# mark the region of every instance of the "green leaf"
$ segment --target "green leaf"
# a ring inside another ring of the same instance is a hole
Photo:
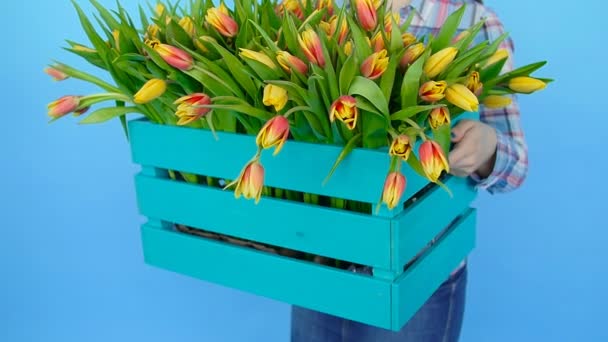
[[[418,113],[434,109],[434,108],[445,107],[445,105],[441,104],[435,105],[424,105],[407,107],[397,112],[391,114],[391,120],[395,121],[398,120],[402,120],[410,118]]]
[[[467,30],[470,34],[466,37],[457,42],[454,46],[459,50],[459,54],[462,54],[466,52],[471,44],[473,42],[483,26],[485,25],[485,19],[482,19],[474,25],[474,26]]]
[[[426,179],[428,179],[428,178],[419,160],[415,154],[411,153],[408,158],[407,163],[410,167],[413,170],[422,177]]]
[[[502,70],[503,70],[505,63],[506,65],[507,58],[505,58],[483,69],[479,72],[480,74],[480,81],[485,84],[488,81],[497,78]]]
[[[298,31],[293,21],[292,16],[290,12],[286,12],[286,15],[284,16],[282,29],[284,38],[289,50],[293,52],[296,56],[303,60],[307,60],[300,47],[298,41]]]
[[[460,23],[465,12],[466,7],[467,6],[463,4],[460,8],[449,15],[441,27],[441,29],[436,38],[431,46],[431,51],[436,52],[448,46],[458,29]]]
[[[388,99],[384,97],[384,95],[382,91],[375,82],[371,80],[361,76],[357,76],[351,86],[349,90],[349,95],[359,95],[365,98],[371,102],[380,112],[388,121],[389,115]]]
[[[362,133],[358,133],[352,137],[344,147],[332,167],[329,173],[323,182],[324,186],[329,180],[342,161],[356,148],[362,137]]]
[[[93,84],[98,86],[103,89],[109,92],[114,92],[118,93],[122,91],[121,90],[92,75],[69,66],[66,64],[55,62],[53,66],[58,70],[76,79],[79,79]]]
[[[383,116],[378,110],[378,109],[373,106],[367,99],[360,96],[355,96],[357,103],[357,108],[373,113],[378,115]]]
[[[252,106],[248,104],[212,104],[208,105],[203,105],[199,106],[202,108],[223,109],[230,110],[245,114],[249,116],[257,118],[264,121],[269,119],[274,115],[271,113],[266,111]]]
[[[398,53],[400,54],[392,55],[386,70],[383,74],[380,81],[380,88],[386,100],[390,101],[392,93],[394,87],[395,77],[398,66],[401,59],[402,53]]]
[[[480,55],[483,51],[487,45],[487,42],[484,42],[469,50],[463,54],[453,61],[447,70],[445,71],[446,75],[443,79],[450,80],[460,77],[467,69],[477,61]],[[441,74],[440,77],[441,80]]]
[[[365,38],[365,34],[360,30],[359,24],[355,23],[351,17],[348,17],[349,26],[353,40],[355,53],[357,54],[358,60],[363,61],[367,57],[371,55],[372,51]]]
[[[356,60],[354,55],[350,55],[346,60],[343,65],[339,76],[339,86],[341,95],[347,93],[356,74],[357,70]]]
[[[548,62],[544,61],[535,63],[529,64],[513,70],[509,72],[504,74],[497,78],[488,82],[486,86],[492,88],[494,85],[506,82],[513,78],[523,76],[529,76],[530,74],[544,66]]]
[[[403,50],[403,41],[401,36],[401,32],[399,29],[398,23],[391,19],[392,23],[392,31],[390,32],[399,33],[397,34],[391,34],[390,48],[391,54],[392,55],[396,54],[399,51]]]
[[[83,124],[93,124],[102,123],[117,117],[124,115],[128,113],[142,113],[137,107],[109,107],[107,108],[103,108],[95,111],[78,123]]]
[[[423,68],[424,64],[430,53],[430,49],[428,49],[426,53],[419,57],[407,70],[403,79],[401,90],[401,104],[402,108],[405,108],[417,105],[418,96],[420,85],[420,80],[423,73]]]
[[[254,83],[252,79],[246,74],[242,72],[243,65],[237,57],[232,53],[224,48],[216,42],[211,42],[211,44],[217,51],[222,57],[228,68],[232,73],[237,82],[242,85],[245,90],[250,97],[255,98],[257,97],[257,88]]]
[[[449,154],[451,142],[451,138],[450,134],[451,130],[450,125],[445,124],[441,126],[436,129],[433,129],[433,140],[439,144],[443,150],[445,156],[448,156]]]
[[[276,45],[273,39],[270,38],[264,29],[260,26],[254,21],[250,19],[249,18],[249,22],[257,29],[261,36],[266,42],[267,45],[272,51],[275,54],[281,50],[276,46]]]

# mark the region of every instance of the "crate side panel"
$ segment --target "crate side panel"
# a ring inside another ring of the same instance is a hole
[[[175,232],[151,226],[143,225],[142,230],[143,245],[146,262],[152,265],[214,283],[292,304],[297,305],[381,327],[390,328],[391,322],[390,297],[391,284],[368,277],[315,264],[295,260]]]

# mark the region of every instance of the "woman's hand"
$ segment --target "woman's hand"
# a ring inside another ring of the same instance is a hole
[[[452,150],[449,155],[450,173],[459,177],[466,177],[474,173],[482,179],[487,178],[491,173],[494,167],[496,155],[497,143],[497,136],[494,128],[480,121],[466,120],[461,120],[456,126],[452,128],[452,141],[454,145]]]

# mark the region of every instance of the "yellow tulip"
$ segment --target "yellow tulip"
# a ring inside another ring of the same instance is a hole
[[[410,65],[416,61],[424,52],[425,51],[425,47],[423,43],[416,43],[418,44],[411,45],[407,48],[400,62],[400,67],[404,68]]]
[[[492,95],[488,95],[483,101],[483,105],[491,109],[496,109],[503,108],[508,106],[512,103],[512,99],[510,97],[506,96]]]
[[[444,71],[455,58],[458,52],[458,49],[451,47],[447,47],[435,53],[429,57],[424,66],[424,71],[427,77],[432,78]]]
[[[523,76],[519,77],[512,78],[509,82],[509,88],[515,92],[528,94],[540,90],[544,89],[546,87],[546,83],[540,80],[530,77]]]
[[[461,84],[451,84],[445,92],[445,97],[447,101],[460,108],[466,111],[473,112],[477,111],[479,103],[477,97],[465,86]]]
[[[411,33],[407,32],[402,34],[402,38],[403,44],[404,47],[408,47],[416,41],[418,39]]]
[[[179,24],[183,29],[190,37],[194,37],[196,33],[196,31],[195,26],[193,20],[189,17],[187,16],[180,19]]]
[[[396,156],[401,158],[405,161],[407,161],[411,153],[413,147],[410,138],[406,135],[400,135],[392,141],[389,151],[390,156]]]
[[[484,67],[487,67],[492,65],[504,59],[509,57],[509,54],[507,50],[503,48],[496,51],[486,62]]]
[[[137,104],[144,104],[149,102],[157,98],[162,95],[166,91],[167,85],[165,81],[160,79],[151,79],[145,83],[139,91],[135,94],[133,98],[133,102]]]
[[[242,57],[245,58],[259,62],[273,69],[276,69],[277,67],[270,57],[263,53],[250,50],[242,48],[240,48],[241,54]]]
[[[265,85],[263,99],[263,104],[267,106],[274,106],[275,110],[279,111],[284,108],[288,100],[288,95],[287,91],[283,88],[272,84]]]

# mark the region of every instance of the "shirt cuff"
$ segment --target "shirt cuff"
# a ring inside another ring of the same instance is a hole
[[[492,187],[502,180],[502,177],[509,163],[509,153],[510,147],[508,138],[502,133],[497,130],[496,132],[497,138],[496,157],[494,167],[490,175],[486,178],[482,178],[476,173],[471,174],[470,177],[475,184],[475,188],[486,190],[491,193],[493,193]]]

